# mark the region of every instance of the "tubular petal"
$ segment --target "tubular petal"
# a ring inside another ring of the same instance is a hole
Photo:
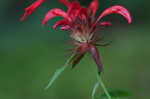
[[[96,12],[99,6],[99,4],[98,0],[93,0],[88,8],[88,13],[89,15],[92,11],[93,12],[92,15],[93,20],[94,19]]]
[[[101,58],[99,54],[98,50],[94,45],[90,44],[89,47],[89,51],[90,53],[97,65],[100,73],[101,72],[103,71],[102,65]]]
[[[98,23],[103,16],[114,13],[119,14],[120,14],[126,18],[129,24],[132,22],[132,19],[129,12],[125,7],[117,5],[116,5],[114,6],[113,6],[109,8],[108,8],[105,10],[104,11],[99,17],[96,22],[96,25]]]
[[[88,19],[88,15],[87,10],[85,7],[81,7],[78,11],[76,15],[75,14],[75,19],[76,21],[77,17],[80,17],[82,19]]]
[[[59,26],[62,25],[66,26],[64,25],[71,25],[71,23],[67,20],[61,20],[57,22],[55,23],[57,24],[53,25],[54,30],[55,29]]]
[[[61,30],[69,30],[70,28],[70,26],[65,26],[61,27]]]
[[[67,14],[68,12],[68,16],[69,16],[73,19],[75,19],[76,14],[77,14],[80,9],[80,5],[79,2],[75,1],[73,2],[72,2],[71,6],[69,8]]]
[[[110,22],[100,22],[99,26],[100,24],[100,26],[104,26],[108,27],[112,25],[112,23]]]
[[[69,0],[59,0],[59,2],[60,2],[65,5],[65,6],[70,7],[71,3]]]
[[[23,17],[22,16],[21,21],[23,21],[30,15],[42,4],[47,0],[38,0],[31,5],[25,9],[25,13]]]
[[[44,18],[42,25],[45,26],[48,21],[53,18],[57,16],[59,16],[63,17],[68,20],[70,20],[70,19],[66,12],[58,8],[53,8],[55,9],[50,10],[46,15]]]

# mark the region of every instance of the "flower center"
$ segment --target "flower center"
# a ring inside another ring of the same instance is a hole
[[[79,22],[75,22],[72,27],[71,32],[71,36],[74,40],[79,42],[82,43],[87,43],[92,41],[93,39],[94,38],[95,38],[96,31],[94,30],[97,30],[92,27],[92,24],[89,23],[91,22],[84,22],[83,20]]]

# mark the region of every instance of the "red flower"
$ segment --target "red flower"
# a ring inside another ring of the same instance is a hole
[[[98,45],[98,41],[100,41],[98,37],[98,31],[99,26],[109,26],[112,24],[109,22],[101,22],[101,19],[105,16],[114,13],[119,14],[125,17],[129,24],[133,21],[132,20],[129,12],[125,7],[118,5],[113,6],[103,11],[101,15],[99,16],[97,20],[95,20],[95,16],[97,9],[98,11],[99,4],[98,0],[93,0],[89,7],[87,8],[83,6],[80,6],[79,2],[77,1],[71,2],[68,0],[58,0],[62,3],[68,8],[68,11],[65,11],[59,8],[55,8],[50,10],[46,15],[43,21],[43,26],[45,26],[49,20],[57,16],[60,16],[64,18],[64,19],[57,22],[56,23],[53,27],[54,29],[58,27],[58,26],[62,26],[61,29],[62,30],[66,30],[70,32],[70,35],[73,39],[73,45],[75,45],[78,47],[72,52],[76,53],[76,55],[73,62],[73,67],[80,61],[87,51],[88,52],[89,52],[95,61],[98,66],[100,72],[101,70],[102,72],[102,64],[100,56],[98,50],[96,46],[104,46],[109,44],[103,44],[105,45],[99,44]],[[36,2],[28,8],[26,8],[26,13],[24,17],[21,19],[23,20],[30,14],[41,4],[46,0],[38,0],[36,4]]]

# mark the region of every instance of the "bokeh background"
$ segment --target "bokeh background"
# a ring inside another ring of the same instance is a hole
[[[38,9],[33,15],[28,17],[28,19],[23,22],[20,21],[21,16],[23,16],[25,8],[36,0],[0,0],[0,99],[90,99],[91,92],[94,85],[96,81],[96,66],[90,55],[87,54],[85,58],[80,62],[76,68],[72,69],[71,70],[71,66],[58,78],[52,87],[48,90],[44,92],[44,88],[47,84],[51,76],[52,76],[56,69],[61,67],[64,63],[71,53],[64,50],[68,49],[73,47],[70,44],[71,40],[68,33],[60,31],[59,29],[55,30],[52,29],[52,25],[56,22],[55,21],[61,19],[58,18],[51,20],[46,27],[41,26],[42,21],[45,14],[49,9],[58,7],[62,8],[66,10],[65,6],[61,4],[56,0],[49,0]],[[99,47],[104,65],[104,70],[103,77],[107,88],[111,89],[115,88],[119,89],[123,89],[132,92],[132,96],[125,99],[150,99],[150,55],[150,26],[150,16],[149,9],[150,0],[100,0],[100,8],[97,13],[97,17],[102,11],[112,5],[119,4],[124,6],[130,10],[133,20],[133,22],[130,26],[123,17],[119,15],[108,15],[102,20],[114,22],[112,26],[108,28],[102,28],[100,35],[102,38],[104,35],[104,41],[113,41],[112,45],[105,47]],[[87,6],[90,4],[91,0],[79,0],[81,4]],[[101,91],[101,87],[96,94],[99,95]]]

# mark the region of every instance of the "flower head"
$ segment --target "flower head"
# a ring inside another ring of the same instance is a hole
[[[132,21],[129,11],[124,7],[119,5],[112,6],[103,11],[100,16],[96,19],[95,18],[96,11],[97,11],[99,7],[99,3],[98,0],[93,0],[89,6],[88,8],[81,6],[80,5],[78,1],[71,2],[68,0],[60,0],[58,1],[65,5],[68,9],[69,10],[65,11],[59,8],[55,8],[50,10],[45,16],[44,21],[43,19],[42,25],[45,26],[49,20],[55,17],[59,16],[64,18],[64,19],[57,22],[56,23],[53,27],[55,29],[59,26],[61,26],[61,30],[64,30],[69,31],[70,35],[73,40],[73,45],[74,45],[78,46],[74,50],[73,52],[77,54],[76,55],[73,61],[72,65],[73,67],[82,59],[86,52],[89,52],[95,61],[99,69],[99,71],[102,71],[102,64],[99,52],[96,46],[104,46],[108,44],[102,45],[97,43],[100,41],[99,36],[98,38],[99,27],[102,26],[111,26],[111,22],[102,22],[101,19],[105,16],[114,13],[122,15],[128,21],[129,25]],[[41,4],[46,0],[39,0],[33,4],[27,8],[26,7],[26,12],[24,17],[21,19],[23,20],[37,8]]]

